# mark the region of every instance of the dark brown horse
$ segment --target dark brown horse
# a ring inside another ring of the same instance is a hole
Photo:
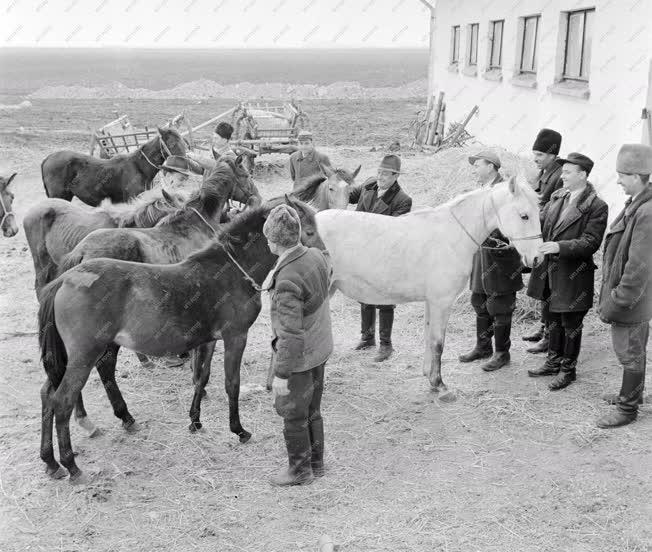
[[[17,174],[18,173],[14,173],[7,178],[0,177],[0,219],[1,217],[0,227],[5,237],[12,237],[16,235],[19,229],[16,222],[15,216],[13,212],[13,206],[14,194],[9,190],[9,186]]]
[[[144,193],[125,204],[112,205],[108,203],[94,209],[83,208],[60,199],[45,199],[29,209],[23,220],[23,226],[32,256],[35,272],[35,290],[38,298],[41,288],[56,277],[59,265],[64,257],[86,236],[94,230],[101,228],[136,227],[151,227],[164,217],[175,211],[182,205],[182,200],[174,194],[168,194],[167,198],[162,195],[161,190],[155,189]]]
[[[52,431],[55,420],[61,462],[70,474],[71,482],[84,482],[84,477],[76,464],[71,444],[69,423],[73,407],[87,380],[93,366],[97,364],[102,378],[115,369],[116,355],[120,346],[155,356],[180,354],[221,337],[225,347],[224,364],[226,388],[229,397],[230,429],[245,443],[252,435],[241,426],[239,411],[240,365],[249,330],[261,310],[260,286],[276,262],[277,257],[271,253],[262,231],[267,215],[273,206],[285,200],[297,209],[302,223],[303,244],[324,248],[315,228],[313,211],[307,205],[284,198],[244,212],[225,228],[219,239],[180,263],[169,265],[154,265],[107,259],[93,259],[68,271],[45,288],[39,312],[40,345],[43,364],[48,377],[42,388],[42,424],[41,457],[47,466],[46,472],[56,479],[66,474],[54,457]],[[193,423],[198,425],[201,397],[210,373],[202,373],[196,384],[191,409]],[[130,417],[123,399],[113,394],[111,398],[116,414]]]
[[[156,136],[132,153],[117,155],[107,160],[66,150],[53,153],[46,157],[41,165],[42,178],[47,196],[71,201],[74,196],[91,206],[98,206],[106,197],[115,203],[125,202],[150,188],[154,177],[167,157],[171,155],[185,156],[187,149],[185,139],[174,129],[166,129],[158,128]]]

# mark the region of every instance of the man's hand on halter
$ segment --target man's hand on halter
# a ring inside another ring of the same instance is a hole
[[[560,250],[559,243],[555,242],[545,242],[539,247],[539,251],[542,255],[553,254],[557,254]]]

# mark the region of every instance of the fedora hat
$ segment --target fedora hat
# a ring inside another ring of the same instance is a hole
[[[390,154],[384,156],[380,163],[378,170],[388,170],[393,172],[397,174],[401,174],[401,159],[396,155]]]

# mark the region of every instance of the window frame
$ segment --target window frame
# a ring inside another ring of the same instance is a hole
[[[521,40],[521,44],[518,74],[533,75],[537,75],[537,69],[536,65],[537,59],[537,51],[539,30],[539,26],[541,18],[541,14],[534,14],[536,15],[525,16],[521,17],[523,26]],[[524,69],[524,60],[527,26],[528,21],[534,19],[536,22],[533,43],[533,52],[532,56],[533,64],[533,69]]]
[[[590,69],[590,59],[585,61],[586,41],[586,28],[587,14],[591,12],[595,13],[595,7],[564,12],[566,29],[561,76],[561,80],[584,82],[588,83],[590,76],[589,72],[585,78],[581,75],[588,60]],[[569,58],[569,49],[570,25],[572,15],[583,14],[582,25],[582,38],[580,51],[579,68],[579,72],[578,76],[572,76],[567,74],[567,69]]]
[[[453,25],[451,28],[451,48],[450,65],[459,65],[460,50],[461,32],[461,25]]]
[[[467,25],[468,31],[468,49],[465,64],[468,67],[478,67],[479,35],[479,22],[477,23],[470,23]],[[475,53],[474,50],[474,42],[473,44],[474,37],[474,29],[475,31]],[[475,57],[475,62],[471,61],[474,55]]]
[[[502,55],[505,21],[504,18],[499,20],[494,20],[490,21],[490,32],[489,41],[491,45],[489,49],[489,58],[487,66],[487,70],[502,70],[502,66],[503,60]],[[501,28],[500,39],[500,43],[498,47],[498,65],[493,65],[492,62],[494,55],[496,28],[497,24],[500,24]]]

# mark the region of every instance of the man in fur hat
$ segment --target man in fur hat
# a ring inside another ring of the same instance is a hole
[[[638,406],[642,403],[646,366],[646,350],[652,313],[652,188],[650,181],[652,170],[652,147],[640,144],[624,144],[618,154],[616,164],[618,183],[629,197],[624,208],[611,224],[605,239],[603,258],[603,274],[598,311],[601,319],[610,324],[613,348],[623,369],[621,388],[617,396],[605,396],[608,403],[616,405],[616,411],[606,415],[596,421],[599,428],[619,427],[633,422],[637,418]]]
[[[548,386],[550,390],[561,390],[576,380],[576,368],[581,346],[583,319],[593,304],[594,290],[594,272],[597,267],[593,261],[593,254],[599,249],[607,224],[608,208],[587,179],[593,166],[593,160],[580,153],[570,153],[562,162],[562,179],[565,186],[553,193],[541,214],[543,243],[540,247],[538,271],[542,276],[542,293],[533,293],[528,287],[528,296],[547,302],[548,310],[549,345],[547,359],[542,366],[527,371],[530,377],[555,376]]]
[[[544,208],[550,199],[552,193],[562,187],[563,183],[561,177],[562,165],[558,157],[562,140],[561,134],[551,129],[544,128],[539,131],[532,148],[534,163],[540,169],[535,189],[539,193],[540,209]],[[523,340],[538,342],[526,351],[532,353],[542,353],[548,351],[547,305],[544,301],[541,306],[541,324],[539,329],[533,334],[523,337]],[[533,293],[542,294],[543,276],[542,272],[534,267],[531,272],[528,289],[533,288]]]
[[[522,267],[520,254],[499,230],[495,230],[475,253],[469,285],[471,292],[471,303],[476,313],[476,344],[470,352],[459,356],[461,363],[492,357],[481,366],[484,371],[498,370],[510,362],[510,356],[512,315],[516,302],[516,292],[523,287],[521,272]],[[474,175],[481,186],[491,187],[504,180],[498,170],[502,163],[493,151],[482,151],[468,158],[469,163],[473,166]],[[492,346],[492,335],[495,341],[495,353]]]
[[[381,214],[391,216],[399,216],[410,211],[412,206],[412,200],[403,190],[398,182],[398,176],[401,172],[401,159],[396,155],[390,154],[383,158],[378,169],[376,178],[370,177],[362,184],[352,189],[350,193],[349,202],[357,205],[357,211]],[[361,303],[361,339],[355,349],[362,350],[375,347],[375,329],[376,309],[379,309],[379,324],[380,348],[373,361],[381,362],[389,358],[393,351],[391,336],[394,318],[395,305],[369,305]]]
[[[292,207],[282,204],[271,210],[263,229],[271,251],[279,257],[270,279],[272,340],[273,355],[272,366],[274,377],[272,385],[277,413],[284,419],[284,434],[289,462],[288,468],[270,481],[274,486],[305,485],[323,474],[324,431],[320,408],[323,388],[325,364],[333,349],[329,303],[331,268],[327,254],[315,248],[307,248],[300,243],[301,227],[299,216]]]

